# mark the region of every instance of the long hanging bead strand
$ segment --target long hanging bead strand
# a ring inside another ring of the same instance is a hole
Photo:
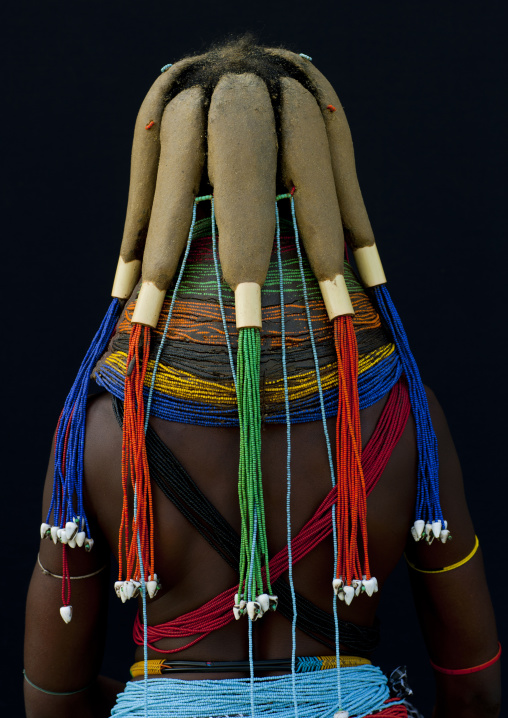
[[[294,186],[292,192],[278,198],[289,198],[297,254],[299,271],[304,299],[306,316],[308,327],[318,390],[321,416],[329,466],[332,487],[336,487],[336,481],[331,444],[328,431],[327,422],[320,370],[310,311],[306,281],[295,209],[293,195],[295,191]],[[342,711],[342,673],[340,667],[340,651],[339,628],[337,609],[337,599],[335,591],[332,595],[332,606],[335,634],[336,662],[336,681],[338,705]],[[332,505],[332,530],[334,567],[334,574],[336,574],[338,562],[338,546],[336,517],[337,513],[335,505]]]
[[[363,284],[373,290],[382,319],[391,333],[407,380],[412,412],[415,420],[418,457],[417,495],[414,524],[411,528],[411,533],[415,541],[426,540],[430,545],[436,538],[445,544],[451,537],[447,522],[443,517],[439,495],[439,467],[437,439],[433,427],[426,394],[416,362],[410,348],[404,327],[386,286],[386,279],[377,248],[375,244],[354,249],[354,256]]]
[[[62,557],[62,605],[60,613],[64,622],[69,623],[72,617],[70,581],[67,558],[64,547],[84,547],[88,551],[92,550],[93,544],[83,502],[83,467],[87,396],[90,376],[95,365],[105,350],[114,330],[120,310],[120,302],[115,298],[111,303],[101,324],[88,349],[79,369],[75,380],[65,402],[57,427],[55,443],[54,476],[52,496],[46,520],[40,526],[40,539],[51,538],[55,544],[61,543],[64,550]]]
[[[299,714],[296,690],[296,635],[297,613],[296,595],[293,577],[292,522],[291,521],[291,493],[292,489],[291,472],[291,421],[287,369],[284,289],[284,281],[281,252],[280,222],[277,199],[275,203],[276,223],[276,239],[281,315],[281,340],[282,364],[284,387],[284,402],[286,418],[286,439],[287,443],[286,458],[286,482],[287,486],[286,497],[287,550],[288,554],[288,575],[291,597],[292,613],[291,636],[291,669],[294,718],[298,718]]]
[[[161,586],[154,568],[154,532],[152,498],[148,463],[146,453],[145,437],[155,388],[156,377],[164,344],[168,333],[175,301],[182,279],[191,246],[196,220],[197,203],[212,196],[195,198],[191,225],[185,251],[173,292],[168,314],[154,363],[145,409],[143,391],[149,358],[150,329],[144,326],[143,355],[141,360],[139,349],[142,326],[134,325],[130,338],[125,381],[122,462],[123,508],[119,536],[119,574],[114,590],[123,602],[138,595],[142,584],[146,584],[146,591],[152,599]],[[129,532],[128,480],[130,476],[134,497],[134,513],[132,521],[132,532]],[[123,579],[123,565],[122,554],[125,558],[127,579]]]
[[[338,371],[338,410],[336,428],[337,480],[338,550],[338,562],[333,586],[339,598],[348,604],[364,590],[369,596],[378,590],[376,578],[371,577],[368,556],[368,544],[366,518],[367,513],[365,484],[361,461],[361,434],[357,380],[358,376],[358,351],[355,333],[351,316],[345,315],[334,318],[334,332]]]
[[[261,419],[259,385],[260,353],[260,333],[257,327],[239,329],[237,361],[237,392],[240,434],[240,452],[238,489],[242,524],[241,531],[240,567],[239,586],[234,608],[235,617],[239,618],[246,611],[251,620],[256,620],[269,610],[276,608],[277,598],[272,595],[269,568],[261,467]]]

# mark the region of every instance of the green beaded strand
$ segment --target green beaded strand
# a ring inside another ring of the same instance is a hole
[[[240,449],[238,490],[241,519],[241,543],[238,593],[247,600],[249,577],[252,575],[251,600],[255,600],[256,596],[265,592],[263,586],[262,567],[266,569],[266,592],[272,594],[269,572],[268,553],[261,467],[261,418],[259,385],[261,344],[259,330],[255,328],[245,328],[239,330],[237,362],[237,393],[240,433]]]

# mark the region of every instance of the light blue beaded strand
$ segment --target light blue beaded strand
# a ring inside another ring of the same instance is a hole
[[[295,718],[298,718],[298,705],[296,693],[296,630],[297,614],[296,597],[293,576],[291,507],[291,422],[288,387],[286,349],[285,316],[284,289],[284,282],[282,266],[280,228],[278,205],[276,201],[275,205],[276,223],[276,239],[280,294],[281,320],[282,369],[283,373],[285,410],[286,416],[286,436],[287,440],[286,463],[287,490],[286,497],[287,542],[288,560],[288,573],[292,605],[292,624],[291,639],[292,643],[291,656],[291,669],[294,711]]]
[[[315,368],[321,410],[321,414],[329,464],[332,487],[336,485],[335,471],[328,430],[319,365],[310,313],[309,303],[301,250],[293,196],[290,195],[291,212],[299,267],[302,283],[307,321]],[[337,667],[336,666],[338,702],[342,711],[342,696],[339,639],[339,629],[337,611],[337,597],[332,591],[332,601],[335,632]],[[338,556],[338,545],[336,523],[336,506],[332,505],[332,526],[334,561],[333,576],[336,575]]]
[[[218,298],[221,316],[222,319],[228,353],[235,389],[237,385],[236,378],[236,372],[227,325],[223,301],[222,290],[219,267],[217,253],[217,240],[215,216],[214,203],[214,199],[211,194],[211,215],[212,237],[212,250],[215,270],[217,283]]]
[[[208,718],[230,716],[248,716],[251,712],[251,679],[203,680],[188,681],[174,678],[152,678],[147,682],[148,706],[147,718]],[[298,673],[295,678],[299,709],[299,718],[331,718],[337,710],[347,710],[351,716],[362,718],[383,708],[386,701],[390,696],[386,678],[379,668],[371,665],[342,668],[343,702],[340,708],[335,690],[336,678],[335,669]],[[256,716],[267,718],[295,718],[292,691],[292,676],[288,675],[254,679],[256,699]],[[143,717],[143,686],[141,681],[128,682],[124,692],[119,695],[111,714],[113,718]],[[403,701],[399,700],[389,703],[395,705]]]

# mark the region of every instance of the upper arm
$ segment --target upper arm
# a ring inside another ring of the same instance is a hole
[[[458,568],[436,574],[428,574],[409,568],[416,607],[430,657],[436,665],[446,668],[463,668],[477,666],[491,659],[498,650],[496,626],[483,566],[481,547],[471,559]],[[445,416],[435,396],[429,390],[428,395],[431,416],[438,441],[440,469],[440,495],[443,512],[453,539],[444,545],[437,540],[430,546],[424,541],[415,543],[411,537],[408,542],[407,553],[409,560],[419,568],[429,570],[443,568],[459,562],[470,554],[475,544],[475,532],[466,500],[459,461]],[[497,680],[498,665],[484,672],[459,677],[436,673],[438,691],[450,697],[455,694],[455,702],[470,690],[475,694],[487,691],[492,698]],[[492,715],[484,707],[481,715]],[[447,715],[453,715],[447,707]]]
[[[44,573],[36,560],[27,598],[25,640],[25,670],[28,678],[39,687],[52,691],[74,691],[93,684],[101,665],[106,630],[109,575],[109,549],[92,513],[88,512],[95,544],[89,553],[82,548],[66,548],[71,582],[71,603],[73,610],[71,623],[65,624],[60,615],[62,603],[62,580]],[[68,714],[74,717],[89,714],[79,712],[93,697],[93,690],[66,697],[53,697],[40,692],[25,684],[25,695],[27,716],[41,718],[57,711],[61,718]],[[51,539],[41,540],[39,556],[41,565],[53,574],[62,575],[62,544],[55,545]],[[49,462],[45,485],[41,520],[45,521],[52,494],[54,456],[52,450]],[[89,574],[96,574],[87,578],[77,578]]]

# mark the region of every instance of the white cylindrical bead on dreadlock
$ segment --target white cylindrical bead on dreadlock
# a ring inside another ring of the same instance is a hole
[[[245,282],[238,285],[235,290],[235,301],[236,323],[237,329],[248,328],[257,328],[261,329],[262,324],[261,311],[261,286],[255,282]]]
[[[325,280],[319,281],[319,285],[329,318],[331,321],[339,316],[355,314],[353,308],[344,278],[343,274],[338,274],[331,280]]]
[[[125,262],[121,256],[119,258],[111,295],[115,298],[120,299],[127,299],[131,294],[135,287],[140,275],[141,267],[141,260],[134,260]]]
[[[362,282],[367,287],[372,287],[387,283],[386,278],[377,248],[376,244],[369,246],[365,246],[354,250],[354,256]]]
[[[132,318],[132,322],[156,328],[166,294],[166,290],[160,289],[152,282],[143,282],[136,303]]]

